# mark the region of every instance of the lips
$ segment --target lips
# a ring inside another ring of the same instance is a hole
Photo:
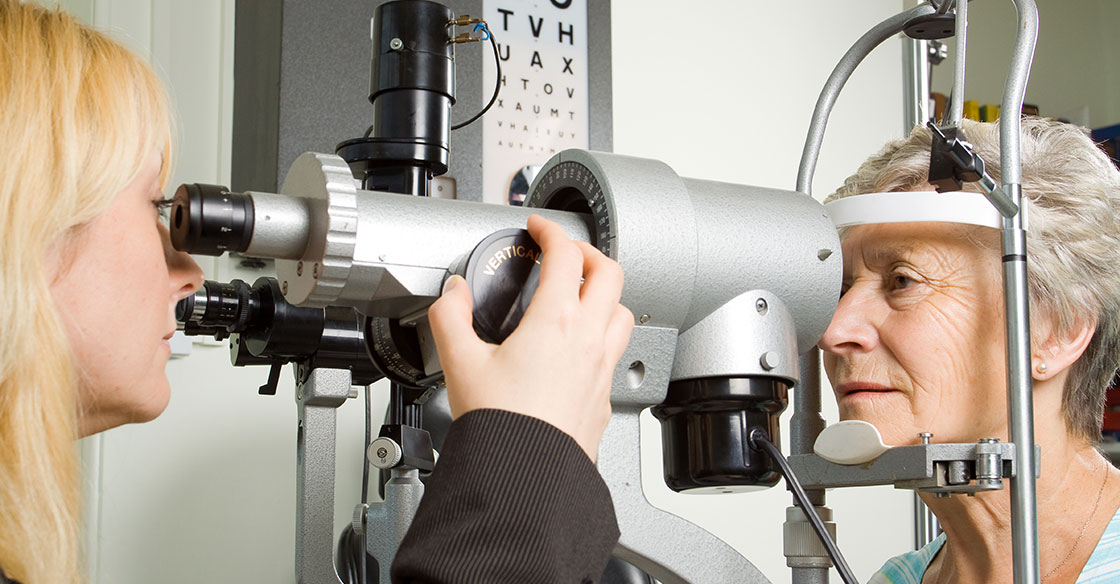
[[[899,391],[896,388],[872,382],[856,381],[854,382],[848,382],[840,384],[835,387],[837,393],[843,398],[859,394],[882,394]]]

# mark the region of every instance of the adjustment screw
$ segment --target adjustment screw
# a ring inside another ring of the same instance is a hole
[[[760,363],[763,368],[768,371],[775,369],[781,364],[781,359],[779,354],[773,351],[768,351],[761,356]]]
[[[398,38],[394,38],[390,40],[389,45],[392,50],[397,51],[401,50],[403,47],[403,41]]]
[[[651,319],[650,315],[646,314],[643,314],[639,319],[640,324],[645,324],[649,322]]]
[[[366,515],[369,509],[369,504],[360,504],[355,507],[351,525],[355,533],[360,535],[364,535],[366,530]]]
[[[367,458],[373,466],[382,469],[389,469],[397,466],[403,456],[402,447],[390,438],[386,437],[380,437],[371,442],[366,452]]]
[[[756,309],[759,314],[764,315],[768,310],[768,305],[765,299],[759,298],[756,302]]]

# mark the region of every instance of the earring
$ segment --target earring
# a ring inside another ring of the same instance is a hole
[[[1042,362],[1037,365],[1035,369],[1040,374],[1044,374],[1047,372],[1048,368],[1046,364],[1047,363]]]

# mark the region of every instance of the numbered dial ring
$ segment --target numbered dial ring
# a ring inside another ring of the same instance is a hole
[[[546,169],[538,179],[535,188],[526,200],[525,207],[568,211],[590,215],[590,229],[594,239],[593,244],[608,257],[615,258],[614,237],[606,199],[601,184],[591,169],[577,161],[564,161]]]

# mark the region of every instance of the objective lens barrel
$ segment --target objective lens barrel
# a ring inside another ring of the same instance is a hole
[[[194,323],[207,328],[222,328],[232,332],[240,332],[259,308],[259,301],[247,283],[238,279],[226,284],[209,280],[204,282],[202,287],[194,294],[181,300],[177,303],[175,312],[176,320],[181,323]]]

